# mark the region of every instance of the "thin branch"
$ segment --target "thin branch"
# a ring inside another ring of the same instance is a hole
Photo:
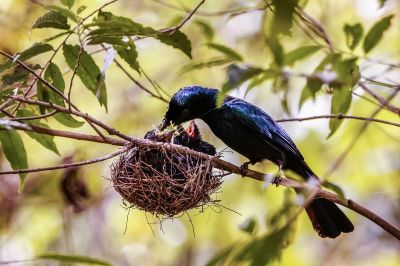
[[[84,134],[66,131],[60,130],[51,129],[33,125],[29,125],[25,124],[15,121],[8,120],[7,124],[3,123],[4,119],[0,119],[0,125],[10,126],[12,128],[17,130],[30,131],[43,134],[79,140],[109,144],[119,146],[127,145],[128,141],[124,140],[107,137],[101,138],[100,136],[94,135]],[[9,122],[12,122],[16,124],[10,124]],[[0,128],[0,130],[8,130],[4,129]]]
[[[275,121],[280,122],[285,122],[298,121],[302,121],[320,119],[332,119],[330,118],[339,119],[352,119],[366,121],[381,123],[390,125],[400,127],[400,123],[397,123],[389,121],[378,119],[368,117],[364,117],[349,115],[345,115],[340,113],[338,114],[324,115],[320,115],[308,117],[297,118],[293,118],[279,119]]]
[[[67,113],[80,117],[102,128],[107,131],[110,135],[115,135],[121,137],[121,138],[129,141],[131,138],[128,136],[121,133],[115,129],[92,117],[87,114],[60,106],[51,103],[35,100],[28,99],[16,96],[11,96],[11,98],[16,100],[20,102],[31,104],[38,105],[50,108],[56,110],[60,112]],[[100,137],[104,138],[104,135]]]
[[[8,171],[0,171],[0,175],[13,174],[29,173],[36,172],[50,171],[53,170],[69,168],[92,164],[104,161],[117,156],[121,154],[126,151],[126,149],[122,149],[117,152],[110,154],[97,158],[89,160],[78,162],[66,164],[63,164],[55,166],[45,167],[39,168],[23,169]]]
[[[368,126],[370,121],[368,120],[364,122],[364,123],[360,128],[349,145],[348,146],[339,156],[325,174],[324,179],[328,177],[337,169],[347,156],[355,145],[361,136],[366,130]],[[388,98],[384,100],[380,106],[369,116],[371,119],[375,117],[382,109],[386,107],[389,103],[397,94],[400,90],[400,85],[397,90],[395,90],[390,94]],[[359,85],[364,83],[360,82],[359,81]]]
[[[250,9],[238,8],[220,11],[200,11],[200,10],[195,13],[195,15],[200,16],[210,17],[215,16],[221,16],[229,14],[233,15],[247,13],[247,12],[260,11],[264,10],[269,7],[267,6],[269,5],[261,5],[263,6],[258,6]],[[166,7],[182,12],[189,12],[192,11],[188,8],[184,7],[180,7],[160,0],[153,0],[153,2],[155,2]]]
[[[200,7],[200,6],[204,4],[206,0],[201,0],[197,6],[188,14],[187,15],[178,25],[169,30],[169,31],[171,35],[173,34],[186,24],[196,12]]]
[[[400,115],[400,108],[397,107],[388,103],[386,99],[379,95],[375,93],[371,90],[364,83],[360,81],[361,82],[358,82],[359,87],[361,88],[369,94],[374,98],[382,105],[384,106],[384,108],[398,115]],[[400,89],[400,86],[397,86],[396,91]]]
[[[34,116],[22,117],[11,118],[10,120],[16,121],[20,121],[33,120],[47,118],[52,116],[57,113],[59,112],[56,110],[55,110],[51,112],[46,114]]]
[[[146,92],[151,96],[160,100],[166,103],[170,102],[169,101],[163,97],[158,95],[157,95],[148,89],[133,77],[122,65],[117,59],[114,59],[114,61],[119,68],[126,74],[129,79],[133,82],[141,89]]]

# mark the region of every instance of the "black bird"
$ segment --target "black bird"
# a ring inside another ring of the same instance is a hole
[[[290,169],[306,180],[314,178],[318,181],[318,178],[309,167],[298,149],[289,136],[269,115],[259,108],[243,100],[228,96],[223,101],[221,105],[217,107],[218,90],[206,88],[199,86],[189,86],[181,89],[171,98],[161,129],[165,128],[172,123],[176,125],[192,119],[199,118],[206,122],[214,134],[230,147],[250,160],[245,166],[249,163],[255,163],[267,159],[275,163],[282,169]],[[354,226],[341,210],[331,201],[321,198],[315,198],[306,209],[308,215],[315,229],[321,237],[335,238],[343,232],[347,233],[354,230]]]

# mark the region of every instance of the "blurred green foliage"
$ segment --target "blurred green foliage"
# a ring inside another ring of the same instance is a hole
[[[381,103],[356,85],[360,80],[367,83],[371,90],[385,100],[400,83],[400,44],[399,3],[395,1],[260,1],[254,0],[232,1],[206,1],[194,15],[180,28],[175,28],[200,1],[118,1],[99,10],[106,1],[70,0],[50,1],[4,0],[0,4],[0,49],[14,56],[14,60],[0,59],[0,105],[4,104],[10,95],[23,95],[69,108],[65,98],[70,97],[79,108],[122,132],[139,138],[161,121],[169,97],[182,86],[194,84],[218,88],[225,94],[241,97],[259,106],[276,118],[299,117],[339,113],[371,118]],[[194,210],[178,218],[157,223],[157,219],[136,210],[127,210],[107,179],[110,161],[83,167],[78,176],[90,192],[90,198],[84,200],[82,210],[75,213],[63,194],[61,181],[68,174],[66,170],[21,174],[20,179],[26,183],[20,194],[17,175],[0,175],[0,262],[29,259],[28,264],[37,265],[37,259],[54,260],[63,263],[130,265],[323,265],[396,265],[400,263],[399,242],[368,220],[346,210],[356,228],[354,232],[332,240],[317,237],[303,211],[295,220],[298,209],[294,192],[288,189],[271,187],[265,189],[261,183],[236,176],[227,177],[222,190],[214,196],[221,201],[221,206],[211,206],[203,210]],[[400,160],[399,127],[370,122],[366,129],[362,127],[364,121],[331,118],[282,124],[298,145],[308,163],[324,180],[325,187],[361,203],[391,222],[400,225]],[[1,170],[32,168],[62,164],[69,155],[76,161],[98,157],[115,151],[116,147],[13,130],[11,124],[1,123]],[[92,126],[69,114],[57,113],[48,118],[29,120],[30,125],[93,134]],[[19,118],[52,113],[51,108],[11,103],[1,115],[2,122],[7,120],[7,113],[20,109],[14,114]],[[229,150],[201,123],[202,135],[221,150],[225,159],[238,165],[245,159]],[[58,90],[53,91],[15,63],[15,58],[24,62]],[[349,154],[333,172],[329,171],[343,151],[352,143],[362,129],[360,136]],[[382,108],[374,117],[399,123],[399,115]],[[266,162],[256,166],[257,171],[276,172],[275,167]],[[400,107],[400,96],[395,96],[389,104]]]

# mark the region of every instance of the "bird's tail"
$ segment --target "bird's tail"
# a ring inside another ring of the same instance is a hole
[[[310,219],[315,231],[322,237],[335,238],[343,232],[344,233],[352,232],[354,230],[354,226],[344,213],[343,213],[335,203],[323,198],[316,198],[311,201],[311,203],[306,207],[306,211]],[[298,167],[291,168],[309,182],[311,178],[312,179],[319,182],[318,178],[312,171],[304,161],[299,165],[295,165]]]
[[[351,222],[335,203],[323,198],[315,198],[309,205],[306,209],[306,211],[312,223],[314,230],[318,232],[319,236],[324,237],[335,238],[343,232],[344,233],[352,232],[354,230],[354,226]]]

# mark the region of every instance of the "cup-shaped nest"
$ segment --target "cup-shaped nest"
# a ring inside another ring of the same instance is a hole
[[[176,149],[167,149],[163,147],[156,147],[136,146],[128,149],[111,167],[111,180],[116,191],[133,207],[163,217],[173,217],[192,208],[196,208],[215,203],[215,201],[210,196],[221,186],[223,173],[212,169],[211,160],[198,158]]]

